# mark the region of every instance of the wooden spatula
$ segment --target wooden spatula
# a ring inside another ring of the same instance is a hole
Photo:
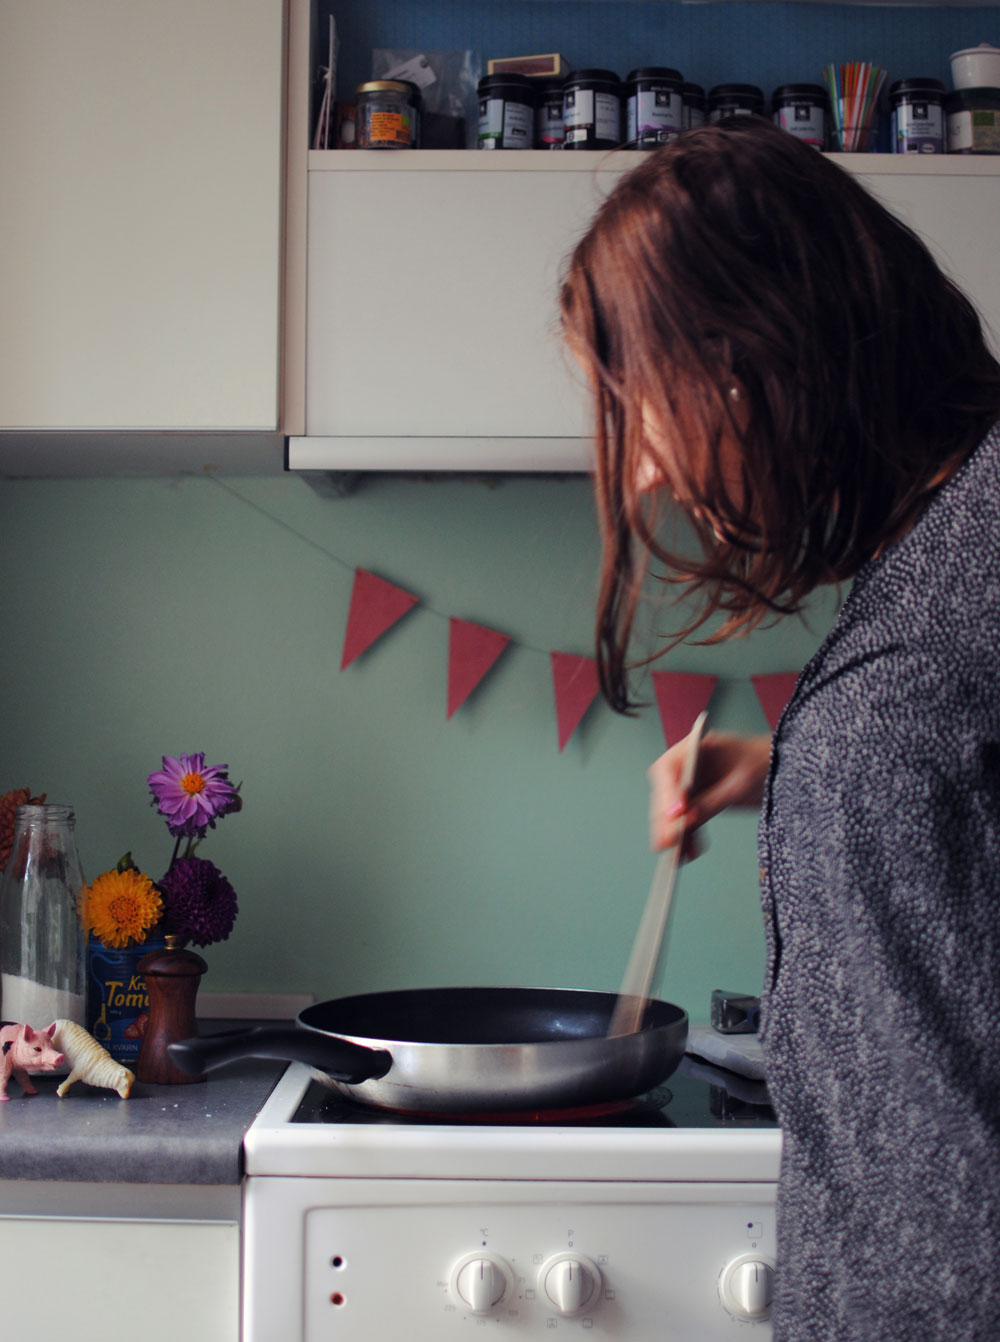
[[[658,859],[649,893],[608,1030],[608,1037],[616,1037],[636,1032],[640,1027],[652,984],[661,960],[668,920],[684,838],[683,830],[676,844],[661,855]],[[708,713],[702,711],[689,734],[689,747],[680,782],[682,793],[686,795],[693,783],[698,752]]]

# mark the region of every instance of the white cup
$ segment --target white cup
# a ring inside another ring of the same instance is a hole
[[[984,42],[976,47],[965,48],[952,54],[950,60],[953,85],[955,89],[977,88],[1000,88],[1000,48]]]

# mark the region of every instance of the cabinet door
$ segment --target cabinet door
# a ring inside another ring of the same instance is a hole
[[[560,265],[599,199],[593,171],[447,170],[433,167],[438,152],[413,157],[414,169],[310,171],[309,180],[306,434],[346,437],[585,438],[587,404],[579,375],[562,349],[558,334],[558,281]]]
[[[642,155],[618,153],[611,162],[598,155],[386,153],[370,152],[311,154],[309,176],[306,353],[306,435],[289,443],[289,464],[300,469],[589,469],[589,398],[558,334],[558,285],[562,265],[608,188]],[[995,159],[904,160],[855,154],[836,159],[917,230],[1000,336],[1000,172]]]
[[[171,0],[167,5],[118,0],[5,0],[0,11],[0,124],[6,127],[0,224],[0,427],[35,429],[273,429],[277,427],[284,0]]]
[[[995,160],[947,160],[947,174],[924,171],[872,172],[859,168],[859,180],[923,238],[942,267],[975,304],[990,333],[994,349],[1000,354],[1000,209],[1000,172],[994,166]]]
[[[239,1228],[237,1224],[40,1217],[0,1217],[0,1257],[4,1272],[3,1328],[7,1337],[72,1338],[76,1342],[104,1342],[113,1337],[140,1337],[146,1342],[237,1342],[239,1335]]]

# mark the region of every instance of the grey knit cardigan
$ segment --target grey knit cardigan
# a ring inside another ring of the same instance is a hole
[[[831,634],[805,669],[776,730],[759,831],[762,895],[768,951],[762,1037],[769,1086],[783,1128],[784,1148],[778,1203],[774,1342],[996,1342],[1000,1337],[1000,425],[938,493],[906,536],[860,571]]]

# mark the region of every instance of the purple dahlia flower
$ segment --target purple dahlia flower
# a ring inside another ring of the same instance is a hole
[[[162,756],[163,769],[149,774],[147,782],[153,796],[152,803],[166,819],[169,832],[176,837],[203,838],[209,828],[214,828],[217,819],[241,809],[242,803],[237,787],[232,784],[227,775],[228,765],[205,766],[204,752],[178,757]]]
[[[159,883],[164,909],[163,919],[166,931],[175,933],[183,940],[201,946],[227,939],[234,925],[238,909],[236,892],[228,880],[214,864],[206,859],[193,856],[177,859]]]

